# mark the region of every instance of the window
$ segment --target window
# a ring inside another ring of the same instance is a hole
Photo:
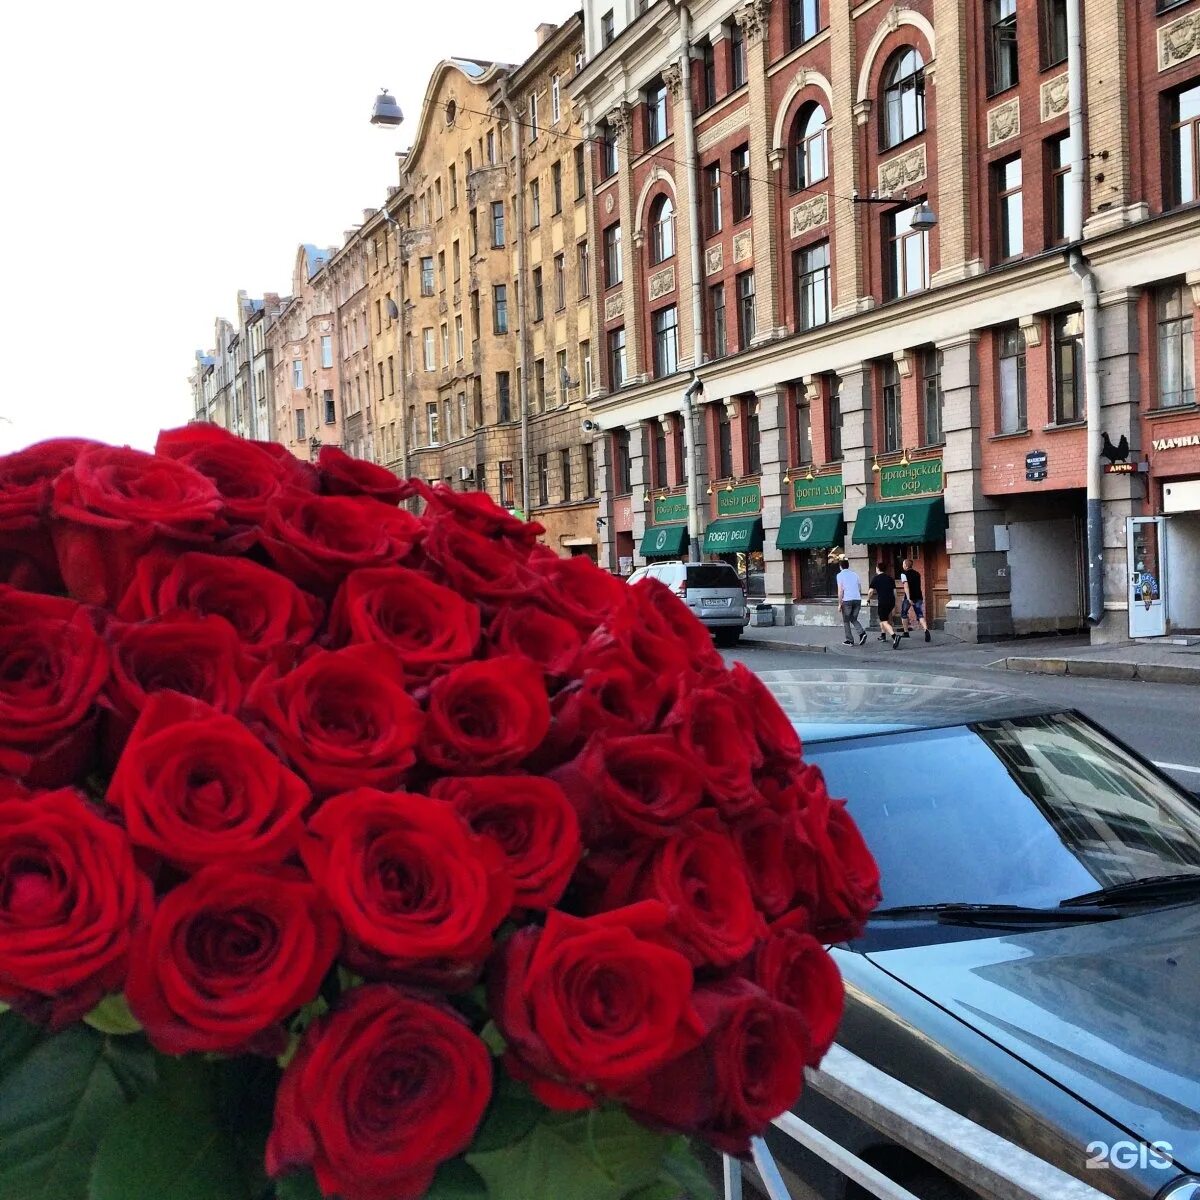
[[[813,462],[811,434],[811,410],[805,387],[797,387],[794,405],[795,427],[795,462],[800,465]]]
[[[615,39],[615,30],[614,11],[610,9],[602,15],[600,23],[601,39],[601,47],[608,47]]]
[[[724,357],[727,352],[727,329],[725,288],[723,283],[709,287],[710,343],[711,356],[715,359]]]
[[[460,243],[456,238],[452,244],[452,259],[453,278],[456,284],[461,280],[461,262]]]
[[[388,386],[387,393],[390,397],[395,394],[395,384],[394,357],[389,355],[387,359],[387,368]]]
[[[508,371],[497,372],[496,379],[497,411],[497,420],[501,423],[507,423],[512,420],[511,411],[510,376]]]
[[[432,371],[436,369],[435,348],[435,333],[433,328],[423,328],[423,362],[425,371]]]
[[[1082,420],[1086,413],[1082,372],[1083,362],[1083,336],[1082,313],[1075,312],[1056,315],[1054,319],[1054,347],[1055,422],[1059,424]]]
[[[304,410],[295,410],[296,440],[303,442],[306,437],[305,414]]]
[[[559,452],[560,466],[560,491],[562,502],[569,502],[572,498],[571,457],[569,449],[563,449]]]
[[[753,271],[747,271],[736,276],[736,288],[738,307],[738,350],[747,350],[755,335],[756,329],[755,300],[755,280]]]
[[[574,148],[575,197],[576,201],[582,200],[586,194],[586,162],[585,147],[583,142]]]
[[[536,464],[538,495],[538,504],[545,505],[549,504],[549,479],[548,456],[545,452],[537,455]]]
[[[611,123],[606,120],[602,122],[599,127],[600,155],[601,159],[601,180],[607,180],[616,174],[618,169],[618,143],[617,134]]]
[[[625,329],[621,327],[608,332],[608,339],[610,385],[612,390],[616,390],[624,386],[626,381],[626,344]]]
[[[653,350],[655,378],[661,378],[675,373],[678,368],[678,307],[673,305],[653,313],[652,320],[654,346]]]
[[[447,442],[454,440],[454,432],[452,422],[452,412],[450,398],[445,398],[442,403],[443,423],[443,436]]]
[[[469,257],[474,258],[478,255],[478,214],[477,209],[472,208],[469,213],[469,226],[468,230],[469,238],[469,246],[468,251]]]
[[[331,368],[333,365],[333,360],[332,339],[331,335],[322,335],[321,340],[321,364],[323,368]]]
[[[994,94],[1014,86],[1018,81],[1018,60],[1016,0],[987,0],[987,61],[989,94]]]
[[[654,202],[650,211],[651,238],[650,257],[651,265],[657,265],[673,257],[675,253],[675,218],[673,202],[669,196],[663,195]]]
[[[733,200],[733,218],[736,223],[744,220],[751,215],[750,154],[748,145],[743,144],[732,152],[731,161],[731,169]]]
[[[676,484],[681,486],[687,484],[688,472],[688,458],[684,425],[682,418],[677,418],[674,423],[673,437],[675,449],[677,475]]]
[[[426,407],[427,423],[427,445],[435,446],[439,444],[439,415],[436,403],[427,403]]]
[[[614,492],[619,495],[629,493],[631,488],[630,435],[628,429],[619,429],[614,431],[612,440],[613,452],[613,462]]]
[[[491,223],[492,229],[491,240],[492,248],[502,248],[505,244],[505,211],[503,201],[496,201],[491,203]],[[430,292],[425,294],[432,294],[432,285]],[[423,265],[426,260],[422,259]]]
[[[543,272],[541,267],[533,268],[532,275],[533,309],[533,319],[536,323],[544,319],[544,305]]]
[[[418,445],[417,438],[416,410],[415,406],[410,405],[408,409],[407,435],[409,447]]]
[[[442,182],[439,177],[435,182],[435,213],[436,219],[440,220],[444,217],[443,196]]]
[[[561,84],[559,75],[554,75],[552,79],[551,88],[551,122],[556,124],[560,121],[562,113],[561,106]]]
[[[814,103],[801,108],[793,124],[790,159],[791,169],[791,187],[793,191],[799,191],[828,178],[828,152],[826,115],[821,105]]]
[[[747,80],[747,62],[745,36],[744,32],[740,24],[735,20],[729,24],[729,32],[731,83],[732,88],[736,90],[744,85]]]
[[[798,330],[811,329],[829,322],[831,295],[829,241],[825,240],[795,252],[793,256],[796,317]]]
[[[1193,311],[1189,291],[1180,286],[1176,285],[1158,290],[1156,301],[1157,310],[1159,381],[1158,405],[1163,408],[1195,404],[1195,356],[1193,336]]]
[[[757,399],[752,399],[745,401],[745,428],[746,434],[747,468],[749,474],[754,475],[761,474],[761,444],[759,424],[759,405]]]
[[[921,54],[913,47],[906,47],[897,52],[887,64],[884,74],[884,102],[881,127],[881,146],[886,149],[920,133],[926,129],[924,64]]]
[[[438,264],[439,288],[443,293],[446,289],[447,278],[446,271],[446,257],[444,251],[439,251],[438,256]]]
[[[722,206],[722,173],[720,163],[715,163],[705,168],[705,189],[707,213],[708,236],[713,237],[720,233],[723,227]]]
[[[580,241],[577,247],[578,263],[579,297],[583,298],[590,295],[590,258],[588,241]]]
[[[494,130],[488,130],[486,137],[486,160],[489,165],[496,165],[496,143]]]
[[[1067,0],[1041,0],[1042,36],[1042,61],[1043,69],[1048,69],[1066,60],[1068,56],[1067,33]]]
[[[507,334],[509,330],[507,302],[507,284],[493,285],[493,328],[494,334],[499,335]]]
[[[558,396],[561,403],[567,403],[570,381],[567,350],[557,351],[556,360],[556,381]]]
[[[434,262],[432,256],[423,256],[420,260],[421,279],[420,284],[420,294],[424,297],[431,297],[434,293]]]
[[[562,311],[566,305],[566,291],[565,256],[561,253],[554,256],[555,305],[556,311]]]
[[[554,216],[562,213],[563,206],[562,183],[562,166],[560,160],[552,164],[551,171],[553,210]]]
[[[728,407],[723,403],[719,403],[714,406],[716,412],[717,428],[717,463],[718,479],[728,479],[733,477],[733,448],[731,423]]]
[[[1068,183],[1070,171],[1071,142],[1069,133],[1048,140],[1046,144],[1049,191],[1049,227],[1050,243],[1064,242],[1067,237],[1067,219]]]
[[[1171,140],[1170,166],[1171,176],[1170,200],[1175,204],[1190,203],[1200,197],[1200,85],[1195,85],[1177,94],[1170,100]]]
[[[653,472],[652,485],[655,490],[669,486],[667,467],[667,441],[665,428],[661,421],[656,421],[652,423],[653,433]]]
[[[923,407],[922,411],[924,444],[928,446],[939,445],[944,441],[943,424],[943,394],[941,380],[943,356],[941,351],[932,347],[925,350],[922,361]]]
[[[513,464],[511,460],[500,461],[499,468],[500,492],[499,498],[501,506],[510,509],[515,508],[514,479]]]
[[[473,290],[470,295],[471,327],[471,335],[473,340],[478,340],[481,332],[480,307],[480,296],[478,290]]]
[[[668,135],[667,118],[667,87],[660,77],[648,86],[645,93],[645,110],[647,147],[653,147],[664,141]]]
[[[717,77],[715,48],[711,39],[707,39],[700,47],[701,55],[701,95],[700,104],[702,112],[714,106],[717,100]]]
[[[448,368],[450,360],[450,344],[449,327],[447,323],[443,323],[440,328],[441,338],[441,365]]]
[[[883,365],[881,373],[881,426],[882,450],[886,453],[901,450],[901,390],[898,369],[893,360]]]
[[[594,447],[591,441],[583,444],[584,476],[584,482],[585,498],[594,498],[596,494],[596,480]]]
[[[293,359],[292,364],[292,387],[296,390],[303,388],[304,382],[303,362],[299,359]]]
[[[475,427],[482,427],[484,423],[483,392],[482,378],[477,375],[472,381],[472,391],[473,423]]]
[[[337,419],[336,406],[333,390],[325,389],[323,393],[323,411],[324,423],[328,425],[334,425]]]
[[[820,32],[819,9],[818,0],[789,0],[789,16],[790,48],[794,50]]]
[[[458,206],[457,181],[457,174],[455,164],[450,164],[448,170],[450,201],[450,208],[453,212]]]
[[[543,359],[537,359],[534,364],[535,404],[537,413],[544,412],[546,408],[546,390],[545,363]]]
[[[462,363],[465,357],[465,343],[463,318],[461,314],[455,315],[455,339],[456,361]]]
[[[622,233],[620,223],[608,227],[604,230],[605,268],[605,288],[612,288],[622,283],[623,277]]]
[[[540,182],[536,179],[530,182],[529,194],[530,200],[530,228],[535,229],[539,227],[541,222],[540,209]]]
[[[593,367],[590,344],[590,339],[580,342],[580,358],[582,370],[582,382],[585,398],[593,392]]]
[[[997,258],[1003,260],[1018,257],[1023,253],[1023,225],[1022,168],[1021,159],[1019,155],[996,164],[992,167],[996,217]]]
[[[467,396],[465,392],[458,392],[458,405],[459,427],[460,435],[465,435],[469,427],[469,417]]]
[[[487,489],[486,474],[486,464],[482,462],[477,462],[474,469],[474,487],[477,492],[486,493]]]
[[[840,398],[840,378],[836,376],[829,376],[829,389],[826,404],[828,439],[828,450],[830,461],[841,461],[843,457],[842,438],[843,425]]]
[[[529,97],[528,112],[529,138],[531,142],[536,141],[539,134],[538,96],[535,92]]]
[[[1010,327],[998,331],[999,399],[998,428],[999,433],[1014,433],[1024,431],[1027,427],[1026,366],[1024,334],[1019,327]]]
[[[886,219],[886,234],[890,249],[888,256],[889,270],[889,298],[897,298],[919,292],[929,287],[929,274],[928,231],[912,228],[916,205],[895,212]]]

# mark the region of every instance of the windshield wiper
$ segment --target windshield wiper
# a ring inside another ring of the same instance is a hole
[[[934,917],[941,923],[967,925],[993,925],[1058,924],[1113,919],[1121,914],[1109,908],[1073,906],[1064,910],[1058,907],[1048,908],[1002,904],[947,902],[892,907],[877,910],[871,914],[871,919],[890,919],[926,915]]]
[[[1200,895],[1200,871],[1139,879],[1107,886],[1063,900],[1060,906],[1070,909],[1080,906],[1103,906],[1117,903],[1147,901],[1184,899],[1193,894]]]

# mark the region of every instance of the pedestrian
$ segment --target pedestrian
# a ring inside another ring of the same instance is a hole
[[[892,649],[898,649],[902,635],[890,622],[896,607],[896,582],[887,572],[886,564],[880,561],[877,565],[877,575],[870,581],[868,599],[874,598],[877,604],[880,627],[885,638],[890,637],[892,641]]]
[[[867,641],[867,633],[858,619],[862,604],[861,582],[847,559],[842,559],[837,577],[839,610],[842,616],[845,633],[844,645],[849,646],[857,645],[861,646]]]
[[[922,576],[911,558],[905,558],[902,563],[902,572],[900,580],[903,590],[904,602],[902,608],[902,618],[906,627],[904,636],[909,637],[908,627],[910,623],[909,613],[915,614],[919,627],[924,633],[924,639],[927,644],[931,641],[931,636],[925,617]]]

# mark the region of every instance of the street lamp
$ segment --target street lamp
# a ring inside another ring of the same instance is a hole
[[[918,232],[927,232],[933,229],[938,223],[937,215],[926,200],[921,200],[915,207],[911,220],[911,228]],[[892,195],[880,196],[873,195],[864,197],[855,193],[849,198],[853,204],[880,205],[899,205],[908,201],[907,192],[897,196]]]
[[[398,126],[403,122],[403,114],[397,102],[390,94],[387,89],[382,89],[380,93],[375,100],[370,121],[373,125],[389,126],[393,127]]]

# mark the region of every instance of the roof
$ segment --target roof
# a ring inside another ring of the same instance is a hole
[[[332,253],[331,249],[324,249],[311,244],[302,244],[302,249],[306,260],[307,278],[311,279],[331,257]]]
[[[925,730],[997,719],[1061,711],[1014,692],[987,685],[976,685],[962,679],[919,672],[843,669],[821,670],[797,669],[761,672],[761,677],[805,742],[816,742],[888,732]]]
[[[483,85],[512,70],[512,66],[488,61],[463,58],[449,58],[438,63],[430,76],[411,146],[400,168],[402,180],[413,165],[417,162],[433,122],[435,112],[442,113],[442,106],[435,103],[438,92],[446,75],[455,70],[473,85]]]

